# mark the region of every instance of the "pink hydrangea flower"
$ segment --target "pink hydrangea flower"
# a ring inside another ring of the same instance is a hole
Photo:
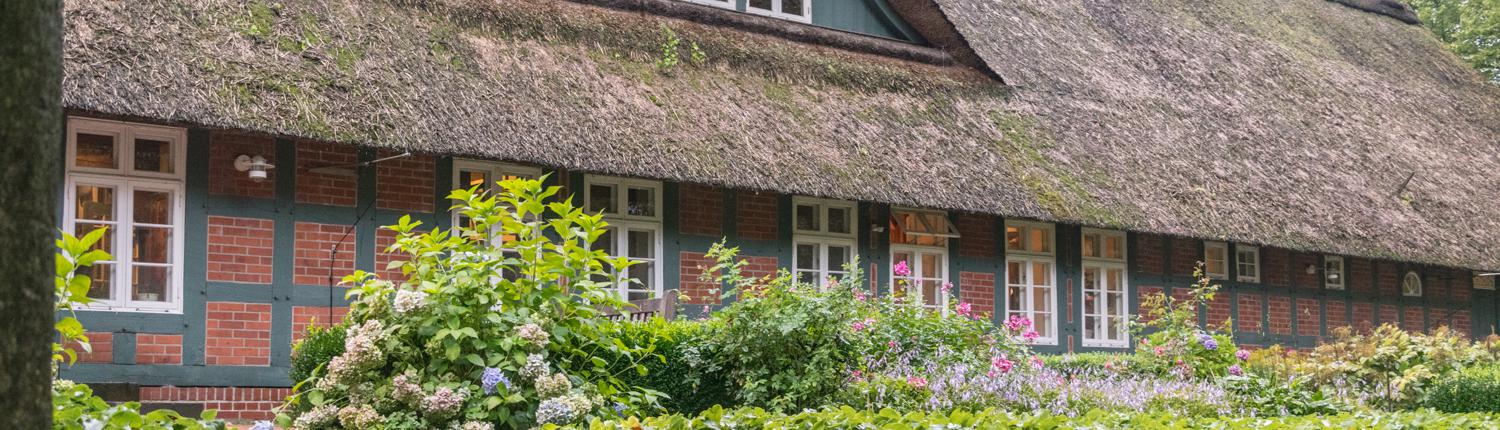
[[[861,321],[856,321],[852,323],[852,327],[851,327],[854,332],[858,332],[862,331],[865,327],[865,324]]]
[[[895,341],[893,339],[892,341],[888,341],[887,345],[888,347],[893,349],[896,348],[897,345]]]
[[[968,317],[972,316],[972,305],[967,302],[962,302],[957,305],[957,313],[961,316]]]
[[[911,273],[910,269],[906,261],[903,260],[896,263],[893,268],[893,272],[895,276],[909,276]]]
[[[920,389],[925,389],[927,385],[927,380],[924,378],[916,376],[910,376],[907,380],[908,384],[915,388]]]
[[[1008,373],[1013,368],[1014,364],[1006,355],[1002,354],[991,359],[993,371],[998,371],[1001,373]]]

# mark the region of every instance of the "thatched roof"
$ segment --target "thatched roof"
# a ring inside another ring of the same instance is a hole
[[[67,3],[65,104],[72,109],[318,139],[512,160],[580,170],[988,213],[1478,268],[1500,267],[1500,147],[1500,91],[1485,85],[1420,28],[1322,0],[1186,0],[1145,2],[936,0],[965,42],[985,63],[1010,87],[970,67],[912,62],[809,45],[719,27],[557,1],[529,0],[357,1],[307,0],[279,4],[231,1],[136,0]],[[659,68],[665,27],[681,37],[678,65]],[[1404,197],[1393,196],[1410,172],[1416,172]],[[693,62],[694,42],[705,62]]]

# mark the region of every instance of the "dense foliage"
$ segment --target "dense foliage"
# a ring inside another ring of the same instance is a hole
[[[310,324],[303,338],[293,348],[290,373],[289,377],[293,383],[303,381],[313,376],[315,371],[336,357],[344,353],[345,335],[348,327],[341,325],[330,327],[325,327],[315,324]]]
[[[1200,265],[1194,274],[1197,279],[1186,300],[1180,300],[1161,292],[1144,295],[1140,306],[1141,312],[1132,323],[1132,331],[1142,339],[1137,349],[1139,370],[1163,375],[1174,374],[1180,377],[1217,377],[1241,373],[1237,351],[1229,333],[1232,321],[1225,320],[1216,329],[1199,324],[1199,310],[1209,304],[1217,293],[1219,286],[1211,283]]]
[[[844,407],[785,415],[753,408],[730,410],[712,409],[694,417],[671,415],[643,419],[631,418],[595,421],[571,428],[594,430],[632,430],[646,428],[687,430],[736,428],[755,429],[805,429],[809,430],[871,428],[895,430],[920,430],[946,428],[1022,429],[1046,430],[1072,428],[1185,430],[1190,429],[1239,430],[1359,429],[1364,430],[1449,429],[1500,429],[1500,416],[1489,414],[1445,414],[1426,411],[1383,413],[1355,413],[1324,416],[1297,416],[1262,418],[1243,416],[1227,416],[1183,417],[1161,412],[1113,413],[1097,412],[1082,416],[1070,417],[1040,412],[1012,412],[988,410],[973,413],[960,410],[930,413],[912,412],[904,413],[893,410],[867,411]]]
[[[660,404],[663,410],[682,413],[695,414],[717,405],[730,406],[737,405],[734,386],[728,376],[723,370],[707,340],[710,333],[707,325],[699,322],[682,320],[667,322],[657,318],[641,323],[621,324],[614,326],[617,331],[613,336],[628,346],[652,351],[657,356],[639,363],[646,369],[645,373],[630,371],[619,372],[622,380],[632,386],[648,387],[664,394]],[[610,360],[617,363],[624,360]]]
[[[1426,27],[1453,52],[1495,84],[1500,84],[1500,0],[1404,0],[1416,11]]]
[[[588,246],[607,231],[601,215],[586,214],[569,200],[553,201],[560,188],[543,188],[539,180],[513,179],[497,183],[503,192],[493,195],[472,189],[454,191],[455,209],[467,222],[448,230],[421,231],[421,225],[405,217],[389,228],[399,235],[387,251],[405,254],[406,261],[392,263],[407,277],[398,283],[358,271],[343,280],[352,287],[343,351],[296,388],[279,422],[300,429],[396,429],[454,427],[469,430],[571,423],[589,416],[612,416],[622,411],[655,409],[656,392],[634,388],[618,378],[621,372],[642,372],[649,353],[609,338],[613,322],[601,317],[600,309],[626,306],[607,286],[632,263]]]
[[[52,385],[53,428],[70,430],[99,429],[141,429],[148,430],[167,429],[184,430],[221,429],[225,427],[223,422],[215,419],[215,410],[205,410],[199,419],[186,418],[171,410],[161,409],[146,413],[141,413],[139,403],[129,402],[113,405],[94,395],[87,385],[54,378]],[[89,352],[90,345],[83,326],[72,313],[79,307],[88,304],[91,300],[87,295],[93,281],[84,272],[96,262],[108,260],[112,257],[97,244],[107,230],[100,228],[79,237],[63,232],[56,242],[55,301],[57,310],[68,313],[55,324],[58,342],[52,344],[54,366],[65,363],[70,365],[77,360],[76,352],[63,344],[68,343]]]
[[[1450,373],[1433,382],[1424,401],[1424,406],[1446,412],[1483,412],[1500,413],[1500,366],[1490,364],[1482,366],[1469,368]]]

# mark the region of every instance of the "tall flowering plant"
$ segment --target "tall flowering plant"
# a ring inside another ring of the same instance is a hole
[[[576,423],[589,416],[615,416],[617,405],[627,408],[655,404],[655,392],[624,385],[614,372],[645,370],[639,363],[649,354],[608,339],[599,308],[625,306],[621,299],[606,289],[630,263],[588,246],[606,231],[600,215],[587,214],[567,201],[556,201],[557,187],[543,187],[538,180],[513,179],[497,183],[502,191],[495,196],[474,189],[453,191],[454,209],[470,222],[447,230],[423,231],[421,224],[405,217],[389,228],[399,236],[387,252],[405,254],[407,260],[390,265],[401,270],[405,279],[385,280],[360,270],[344,278],[351,303],[343,352],[296,386],[280,423],[299,429],[448,428],[479,430]],[[616,357],[629,363],[608,363],[599,356]]]
[[[1146,295],[1141,304],[1142,314],[1136,316],[1131,324],[1132,331],[1141,339],[1136,352],[1144,358],[1138,361],[1158,373],[1200,378],[1215,377],[1242,373],[1240,363],[1243,361],[1229,334],[1233,322],[1227,318],[1217,328],[1199,323],[1199,309],[1206,307],[1214,298],[1219,287],[1203,274],[1203,266],[1200,262],[1194,275],[1197,279],[1185,301],[1160,292]]]

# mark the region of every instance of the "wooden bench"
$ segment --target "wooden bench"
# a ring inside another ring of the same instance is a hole
[[[657,316],[669,321],[675,319],[678,300],[678,290],[670,290],[663,293],[663,297],[654,299],[633,300],[628,302],[631,306],[621,310],[602,308],[602,315],[606,318],[618,321],[631,321],[642,322]]]

